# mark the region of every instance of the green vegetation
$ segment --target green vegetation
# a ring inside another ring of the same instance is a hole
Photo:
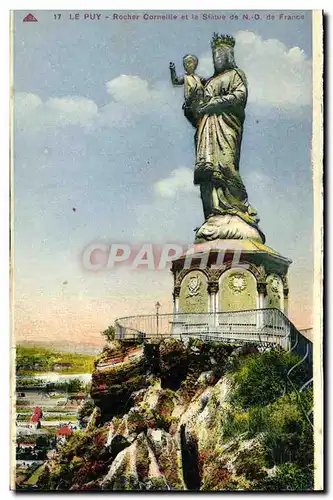
[[[41,347],[37,346],[29,346],[18,345],[16,349],[16,359],[17,375],[30,375],[37,374],[41,372],[56,371],[66,374],[87,373],[91,373],[94,368],[94,361],[95,357],[91,355],[67,353],[62,353]]]
[[[76,431],[67,441],[61,450],[61,456],[52,463],[52,472],[46,466],[40,477],[37,485],[40,490],[68,490],[72,484],[82,485],[105,475],[110,465],[112,458],[105,444],[107,438],[108,428],[93,429],[90,431]]]
[[[102,334],[106,339],[109,342],[111,342],[115,340],[115,329],[114,327],[110,325],[107,329],[102,332]]]
[[[21,422],[25,422],[29,421],[32,415],[32,413],[28,413],[30,414],[21,415],[17,415],[16,417],[16,421]]]
[[[232,396],[232,403],[246,408],[256,405],[266,405],[274,401],[277,397],[283,393],[286,388],[286,375],[289,369],[297,363],[298,358],[290,353],[282,353],[277,350],[272,350],[262,354],[248,357],[245,362],[238,358],[234,376],[234,390]],[[300,386],[304,377],[304,373],[299,369],[294,380],[295,386]]]
[[[31,401],[30,400],[17,398],[17,404],[16,406],[17,410],[21,407],[25,407],[25,408],[26,410],[28,406],[32,405]]]
[[[59,415],[51,416],[53,415],[49,415],[41,418],[41,422],[46,421],[76,421],[77,418],[76,415]],[[30,421],[32,414],[31,412],[31,414],[23,415],[22,414],[17,416],[16,419],[17,421],[26,422]]]
[[[28,479],[24,481],[24,484],[29,485],[35,485],[38,480],[38,479],[44,468],[44,464],[40,465],[37,466],[37,467],[32,473]]]
[[[306,467],[308,468],[301,467],[297,464],[293,463],[284,463],[276,468],[275,474],[269,477],[264,478],[260,486],[260,490],[269,492],[270,491],[280,492],[285,491],[309,491],[309,487],[312,483],[313,472],[312,467]]]
[[[70,411],[75,412],[76,408],[72,408],[67,406],[64,407],[60,406],[46,406],[48,407],[44,409],[49,413],[56,412],[60,412],[64,409],[66,411]],[[16,406],[16,413],[22,413],[20,412],[28,413],[32,413],[34,406],[33,404],[28,405],[31,406],[32,409],[28,408],[25,406]]]
[[[73,393],[82,392],[89,393],[92,384],[81,381],[80,379],[75,378],[64,382],[49,382],[46,384],[46,388],[49,392],[56,391],[61,391],[65,393]],[[60,398],[65,396],[65,394],[55,394],[50,397],[54,399]]]
[[[58,406],[51,406],[53,407],[48,406],[44,408],[46,413],[50,414],[63,412],[70,413],[76,413],[77,409],[77,407],[71,407],[67,405],[65,406],[60,405]],[[26,407],[23,411],[27,411]]]
[[[84,401],[82,405],[80,407],[77,414],[78,421],[81,427],[84,427],[93,411],[95,407],[94,401],[90,399]]]
[[[19,379],[15,382],[21,387],[39,387],[44,384],[38,379],[34,378],[31,378],[27,379]]]
[[[47,427],[43,427],[43,432],[47,434],[50,438],[55,436],[59,428],[56,424],[55,426],[48,425]]]
[[[49,415],[47,416],[42,418],[41,420],[44,421],[64,421],[73,422],[77,420],[77,419],[76,415],[67,415],[49,416]]]
[[[207,451],[202,454],[201,459],[206,463],[202,490],[238,489],[265,491],[309,491],[313,489],[313,461],[314,447],[312,427],[306,418],[298,395],[286,386],[286,373],[298,360],[296,356],[273,350],[265,353],[247,357],[242,359],[238,358],[231,375],[232,389],[229,398],[229,402],[216,420]],[[234,447],[233,452],[237,451],[239,444],[251,439],[254,447],[238,454],[236,469],[237,475],[242,475],[242,479],[232,480],[223,464],[227,457],[222,445]],[[310,389],[302,398],[302,403],[311,407],[312,392]],[[208,404],[215,408],[218,403],[215,395]],[[296,385],[301,386],[299,379],[302,375],[298,372]],[[264,471],[273,470],[269,475]]]
[[[22,380],[18,379],[16,382],[18,386],[23,387],[27,387],[31,388],[35,387],[40,387],[40,390],[44,392],[45,397],[49,397],[52,399],[56,399],[67,398],[67,393],[72,394],[68,399],[75,399],[75,393],[82,392],[86,393],[86,394],[90,393],[91,383],[84,382],[78,378],[73,378],[73,379],[64,381],[56,382],[46,382],[36,379]],[[17,404],[22,405],[28,405],[27,400],[21,398],[17,400]]]

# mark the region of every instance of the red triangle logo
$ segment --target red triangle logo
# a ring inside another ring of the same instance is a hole
[[[28,15],[24,17],[23,22],[38,22],[38,21],[35,16],[33,16],[30,12]]]

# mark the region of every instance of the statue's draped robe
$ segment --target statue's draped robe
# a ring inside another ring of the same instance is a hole
[[[204,87],[204,101],[214,105],[214,111],[201,117],[197,122],[196,143],[196,165],[194,175],[194,183],[200,185],[206,219],[209,215],[223,214],[237,215],[252,225],[256,225],[258,221],[255,210],[249,204],[246,190],[239,173],[239,165],[240,153],[247,98],[247,83],[245,75],[239,68],[226,71],[211,78]]]
[[[199,76],[193,74],[189,75],[185,74],[184,77],[184,95],[186,100],[189,97],[192,92],[196,92],[200,89],[201,89],[203,90],[203,86],[201,80]]]

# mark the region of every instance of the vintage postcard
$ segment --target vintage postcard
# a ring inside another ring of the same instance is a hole
[[[11,308],[12,312],[11,441],[11,488],[20,491],[243,491],[274,492],[323,490],[323,364],[322,346],[323,186],[323,80],[323,15],[321,11],[261,10],[170,11],[18,10],[11,12]]]

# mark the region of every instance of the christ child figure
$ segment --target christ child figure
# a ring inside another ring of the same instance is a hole
[[[184,91],[185,103],[189,97],[195,95],[199,97],[203,96],[203,79],[196,75],[195,71],[198,65],[198,58],[194,55],[188,54],[183,57],[183,65],[186,73],[182,76],[177,76],[174,62],[170,62],[169,67],[171,75],[171,80],[173,85],[178,86],[184,85]]]

